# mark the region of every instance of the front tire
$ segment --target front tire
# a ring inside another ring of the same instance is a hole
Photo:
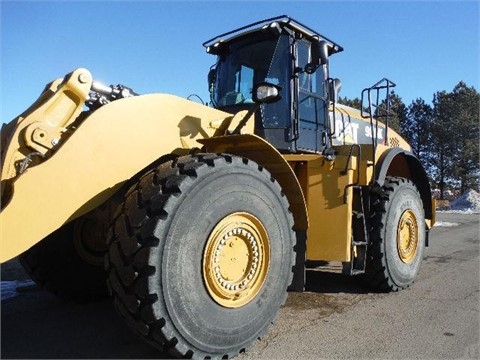
[[[372,203],[372,219],[371,242],[368,254],[365,277],[367,281],[373,288],[384,291],[397,291],[409,287],[414,281],[420,270],[425,244],[426,228],[423,204],[417,189],[410,180],[403,178],[387,177],[385,184],[380,193],[374,196]]]
[[[185,156],[161,165],[146,174],[130,190],[112,226],[113,241],[108,258],[109,279],[117,309],[127,322],[150,343],[178,357],[215,358],[233,357],[244,351],[263,335],[276,317],[280,307],[286,300],[287,290],[293,275],[295,235],[292,229],[294,220],[288,210],[288,203],[278,184],[267,171],[250,160],[228,155],[205,154],[196,156]]]

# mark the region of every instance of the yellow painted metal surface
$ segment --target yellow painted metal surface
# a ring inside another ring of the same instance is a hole
[[[220,152],[227,153],[248,158],[256,162],[268,170],[279,183],[290,204],[290,209],[294,218],[294,230],[307,230],[309,221],[303,192],[297,177],[287,161],[278,151],[262,138],[252,134],[244,134],[215,137],[199,141],[205,145],[208,152]]]
[[[3,208],[0,217],[1,234],[0,243],[0,262],[6,261],[18,255],[67,222],[93,209],[110,197],[124,182],[163,155],[181,149],[199,145],[196,140],[213,135],[218,129],[215,125],[220,120],[231,120],[231,115],[172,95],[153,94],[118,100],[104,106],[87,118],[53,156],[39,166],[29,168],[15,180],[13,187],[13,196],[7,204],[2,204]]]
[[[437,206],[436,203],[436,199],[432,198],[431,200],[432,204],[431,205],[433,210],[432,214],[432,218],[426,220],[428,229],[434,228],[433,227],[436,221],[436,210]]]
[[[335,108],[336,113],[342,118],[344,122],[349,123],[353,118],[358,119],[367,124],[371,123],[369,119],[362,118],[361,112],[357,109],[343,105],[337,104]],[[384,139],[389,147],[400,147],[408,151],[411,151],[411,147],[399,134],[389,127],[388,132],[387,139]],[[356,143],[354,137],[348,135],[341,137],[344,145],[352,144]],[[378,127],[385,133],[385,126],[382,122],[378,122]],[[329,110],[332,114],[333,106],[330,106]],[[374,125],[375,127],[375,120]]]
[[[350,261],[352,201],[352,189],[346,185],[353,183],[353,171],[358,165],[355,157],[350,158],[347,165],[348,156],[338,155],[334,162],[328,161],[321,155],[285,155],[286,160],[297,170],[297,174],[304,190],[309,216],[309,226],[307,234],[307,260],[344,261]],[[348,195],[345,202],[345,190]],[[346,167],[348,172],[342,174]]]
[[[83,105],[89,93],[92,82],[92,76],[88,70],[81,68],[70,73],[63,79],[57,79],[48,85],[34,104],[18,117],[9,123],[2,126],[1,137],[1,188],[2,200],[5,201],[9,194],[10,186],[9,180],[13,178],[23,171],[22,167],[28,165],[33,166],[38,164],[50,156],[57,147],[68,138],[72,131],[69,129],[82,110]]]

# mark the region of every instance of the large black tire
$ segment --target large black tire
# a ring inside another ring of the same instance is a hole
[[[96,218],[90,214],[74,220],[61,227],[18,257],[21,264],[36,284],[50,292],[65,299],[80,302],[99,300],[108,296],[108,289],[106,283],[106,274],[104,268],[104,258],[107,251],[106,236],[106,231],[101,231],[102,224],[98,223]],[[100,242],[95,239],[91,242],[92,237],[103,237]],[[95,248],[88,246],[93,243],[97,244]],[[104,245],[97,246],[103,242]]]
[[[403,178],[388,177],[380,193],[373,196],[372,202],[371,233],[371,243],[368,253],[365,277],[368,283],[377,290],[388,291],[397,291],[409,287],[414,281],[420,269],[425,245],[426,228],[423,204],[417,189],[411,181]]]
[[[163,164],[148,172],[127,193],[124,204],[118,209],[111,233],[113,240],[107,259],[107,268],[116,309],[131,327],[150,343],[176,357],[199,358],[230,358],[244,351],[266,332],[287,297],[287,288],[291,282],[294,259],[295,234],[292,229],[294,220],[288,210],[289,205],[278,184],[267,171],[250,160],[228,155],[200,154],[196,156],[185,156]],[[233,247],[245,250],[236,257],[216,258],[228,254]],[[244,260],[246,267],[235,267]],[[234,276],[229,279],[229,271],[235,273],[238,279]],[[245,285],[249,290],[243,291]]]

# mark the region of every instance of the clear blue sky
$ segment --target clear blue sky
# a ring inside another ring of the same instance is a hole
[[[87,67],[96,79],[109,84],[125,84],[140,93],[163,92],[185,97],[195,92],[207,101],[207,73],[215,58],[205,53],[202,42],[216,35],[261,19],[286,14],[309,26],[342,45],[346,50],[331,58],[331,76],[342,79],[343,87],[340,95],[352,98],[359,96],[362,89],[386,76],[397,83],[396,91],[407,105],[419,96],[430,103],[434,93],[441,90],[451,91],[460,79],[479,90],[479,1],[334,1],[103,1],[30,1],[0,1],[1,21],[1,105],[0,121],[7,122],[24,110],[35,100],[46,83],[79,67]]]

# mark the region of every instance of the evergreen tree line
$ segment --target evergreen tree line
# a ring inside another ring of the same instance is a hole
[[[424,99],[418,98],[409,105],[405,105],[400,97],[392,90],[390,96],[390,105],[395,114],[389,121],[389,125],[410,143],[412,152],[419,158],[427,172],[433,189],[439,189],[440,199],[444,199],[448,190],[457,190],[462,194],[469,189],[480,190],[479,138],[480,106],[480,93],[460,80],[451,92],[439,91],[434,94],[432,104],[427,103]],[[360,98],[350,99],[344,98],[339,99],[339,103],[360,109],[361,105]]]

